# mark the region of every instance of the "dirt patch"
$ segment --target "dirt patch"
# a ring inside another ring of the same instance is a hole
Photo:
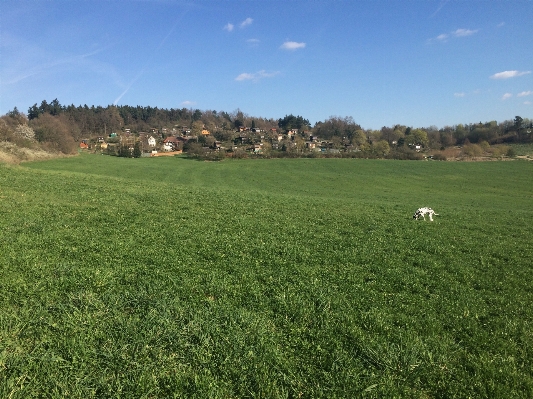
[[[153,157],[170,156],[178,155],[182,154],[182,151],[180,150],[178,151],[162,152],[154,153],[149,156]]]

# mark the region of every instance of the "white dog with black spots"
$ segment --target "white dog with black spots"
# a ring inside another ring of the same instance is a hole
[[[429,220],[433,222],[433,216],[440,216],[431,208],[427,207],[423,207],[416,210],[412,218],[418,220],[421,216],[425,221],[425,215],[428,214],[429,216]]]

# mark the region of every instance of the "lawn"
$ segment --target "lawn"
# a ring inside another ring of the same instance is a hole
[[[180,158],[128,159],[88,154],[73,158],[0,167],[0,397],[139,398],[390,398],[474,397],[479,398],[533,398],[533,163],[524,161],[467,163],[334,159],[295,159],[201,162]],[[433,223],[412,220],[414,209],[429,205],[440,214]]]

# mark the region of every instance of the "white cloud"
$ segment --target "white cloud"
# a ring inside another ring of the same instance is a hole
[[[253,19],[251,18],[246,18],[240,25],[241,28],[243,28],[252,24],[253,23]]]
[[[470,36],[478,32],[478,30],[462,29],[458,29],[455,31],[451,33],[456,37],[463,37]]]
[[[300,42],[287,41],[280,46],[281,49],[294,51],[295,50],[306,47],[306,43]]]
[[[466,94],[463,92],[458,92],[453,94],[455,95],[453,96],[457,97],[462,98],[460,97],[465,97]]]
[[[247,42],[248,46],[253,47],[257,47],[259,45],[260,41],[261,40],[255,39],[248,39],[247,41],[246,39],[246,44]]]
[[[533,94],[533,91],[524,91],[522,92],[518,94],[517,93],[517,97],[521,97],[528,96]]]
[[[184,107],[186,107],[196,105],[196,102],[185,100],[187,101],[183,101],[180,105]]]
[[[533,104],[529,101],[526,101],[525,100],[524,105],[530,105]]]
[[[532,72],[530,71],[520,71],[515,70],[511,71],[505,71],[497,73],[489,77],[492,79],[506,79],[514,77],[522,76],[523,75],[529,74]]]
[[[233,31],[234,29],[234,25],[230,23],[226,24],[228,25],[225,25],[223,29],[228,31],[229,32]]]
[[[255,73],[243,73],[239,75],[234,79],[237,81],[246,81],[251,80],[255,82],[256,82],[264,78],[270,78],[275,76],[279,74],[279,72],[278,71],[272,72],[267,72],[264,70],[262,70]]]
[[[502,22],[498,24],[497,27],[499,28],[504,26],[505,24],[505,22]]]
[[[456,30],[449,33],[443,33],[434,38],[430,39],[428,39],[428,43],[430,43],[436,41],[443,42],[447,42],[450,36],[457,38],[470,36],[478,32],[478,30],[474,30],[466,29],[461,28]]]
[[[510,93],[506,93],[502,96],[502,100],[507,100],[507,99],[512,97],[512,94]]]

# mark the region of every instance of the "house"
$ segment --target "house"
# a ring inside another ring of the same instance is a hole
[[[151,137],[148,137],[147,142],[149,147],[155,147],[156,145],[156,140],[153,136],[149,136]]]
[[[262,144],[254,144],[254,146],[249,148],[250,151],[256,154],[261,154],[263,151]]]
[[[180,147],[180,141],[178,141],[176,137],[171,136],[166,138],[163,142],[163,150],[166,151],[175,151],[179,149]]]
[[[245,144],[249,142],[249,141],[248,137],[244,134],[240,134],[239,137],[235,138],[235,141],[234,139],[235,144],[239,143],[241,144]]]

